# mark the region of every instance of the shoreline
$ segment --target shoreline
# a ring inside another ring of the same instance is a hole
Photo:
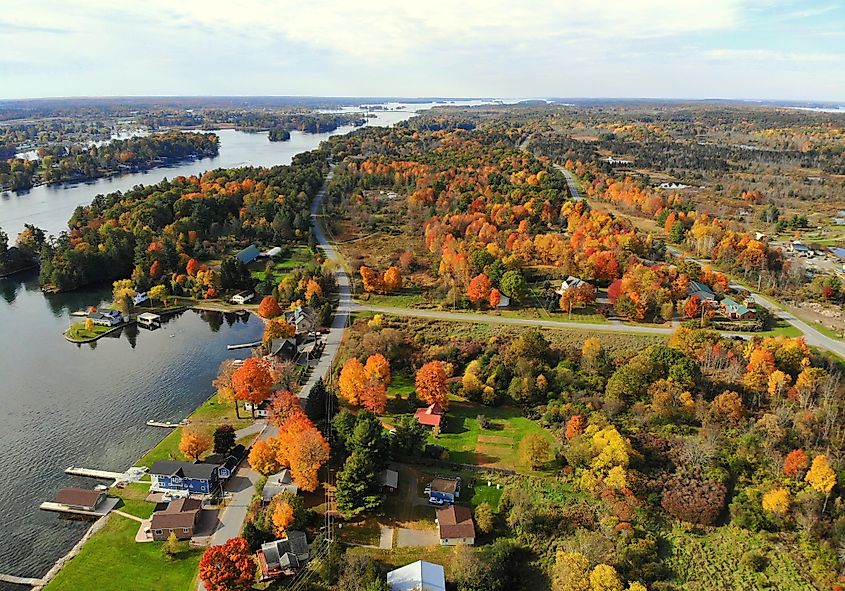
[[[127,327],[137,324],[137,319],[134,319],[113,327],[102,333],[89,338],[81,339],[75,339],[69,336],[68,334],[72,328],[72,326],[62,333],[64,338],[69,342],[75,344],[84,344],[94,342],[102,338]],[[164,316],[176,314],[184,311],[190,308],[190,306],[181,306],[178,308],[161,311],[157,311],[153,312],[163,317]]]

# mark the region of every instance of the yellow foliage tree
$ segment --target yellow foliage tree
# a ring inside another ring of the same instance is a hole
[[[609,426],[602,429],[594,431],[592,435],[592,443],[594,451],[596,454],[591,463],[592,468],[598,470],[608,470],[613,467],[618,466],[625,468],[629,465],[631,451],[632,449],[629,441],[625,438],[613,426]],[[588,428],[588,433],[595,428]]]
[[[277,452],[273,444],[273,440],[259,440],[253,445],[249,454],[248,460],[251,467],[262,475],[267,475],[276,473],[281,469],[281,465],[277,458]]]
[[[179,445],[180,452],[188,459],[198,460],[201,454],[211,448],[212,440],[211,436],[206,432],[198,430],[194,428],[188,427],[183,430]]]
[[[805,481],[811,485],[815,490],[827,496],[836,484],[836,475],[825,455],[818,455],[813,460],[810,468],[805,477]]]
[[[281,499],[276,502],[274,498],[275,504],[272,514],[272,522],[275,535],[280,538],[285,536],[287,529],[293,521],[294,515],[293,507],[286,501]]]
[[[774,399],[781,398],[786,395],[791,384],[791,379],[789,375],[779,370],[775,370],[769,377],[767,390],[769,395]]]
[[[604,480],[606,485],[616,489],[621,489],[628,486],[627,479],[627,475],[625,469],[620,466],[615,466],[609,470],[607,475]]]
[[[790,494],[788,490],[784,488],[776,488],[764,494],[762,500],[762,508],[767,511],[779,515],[784,515],[789,512],[791,501]]]
[[[604,564],[599,564],[594,568],[590,574],[590,591],[623,591],[624,587],[615,569],[611,566]]]
[[[562,550],[558,550],[553,569],[553,580],[552,582],[554,591],[590,591],[589,568],[589,560],[582,554],[575,552],[567,552]]]

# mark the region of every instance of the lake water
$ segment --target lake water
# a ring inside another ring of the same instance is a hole
[[[0,466],[0,573],[39,577],[82,536],[89,522],[69,520],[38,509],[39,503],[51,499],[58,489],[69,485],[93,486],[96,481],[67,477],[62,471],[71,465],[119,471],[125,469],[166,434],[163,430],[144,426],[147,419],[176,420],[184,418],[213,392],[210,385],[220,362],[227,357],[245,357],[250,351],[227,352],[225,344],[257,341],[263,327],[258,319],[188,311],[169,320],[160,330],[150,331],[133,326],[89,345],[73,345],[60,336],[71,322],[71,312],[107,302],[110,294],[106,288],[51,295],[40,292],[36,272],[0,280],[0,449],[6,459]],[[197,174],[212,168],[258,165],[289,164],[295,154],[313,149],[329,136],[349,132],[349,127],[322,134],[292,132],[290,142],[269,142],[266,133],[252,134],[229,130],[217,131],[221,139],[218,157],[70,186],[41,186],[24,193],[0,193],[0,225],[13,240],[25,223],[32,223],[53,234],[63,229],[76,206],[89,203],[96,194],[128,189],[136,185],[157,183],[164,177]],[[410,105],[406,110],[378,111],[367,125],[393,125],[432,105]]]

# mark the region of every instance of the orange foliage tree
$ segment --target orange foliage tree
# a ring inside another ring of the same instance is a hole
[[[235,399],[248,402],[254,406],[259,404],[271,395],[270,388],[273,384],[273,380],[268,364],[263,360],[256,358],[248,358],[241,366],[234,370],[231,378]]]
[[[501,301],[501,293],[497,288],[493,288],[490,292],[489,299],[489,303],[490,307],[494,309],[498,306]]]
[[[277,452],[274,445],[275,440],[268,439],[257,441],[251,448],[248,458],[249,463],[252,468],[263,475],[268,475],[273,474],[279,471],[281,466],[277,458]]]
[[[282,464],[290,467],[294,480],[300,489],[310,492],[316,490],[319,483],[318,474],[320,467],[328,461],[330,450],[329,446],[322,434],[305,415],[291,417],[280,427],[277,444],[277,459]]]
[[[275,298],[269,295],[263,298],[258,307],[258,314],[266,319],[276,318],[282,314],[282,310]]]
[[[255,577],[256,563],[250,550],[248,542],[244,538],[238,537],[228,540],[225,544],[209,547],[204,553],[199,564],[199,575],[204,584],[207,591],[244,591],[252,588]]]
[[[366,266],[362,265],[359,270],[362,280],[364,291],[371,293],[385,293],[385,288],[382,278],[376,271]]]
[[[188,427],[183,430],[179,445],[180,452],[188,459],[198,460],[201,454],[211,448],[212,444],[212,438],[208,433],[192,427]]]
[[[584,432],[586,426],[584,417],[580,415],[573,415],[567,423],[565,435],[568,441]]]
[[[467,289],[467,297],[473,302],[477,303],[485,300],[489,300],[492,284],[489,278],[483,272],[470,280]]]
[[[348,402],[353,405],[359,405],[361,393],[367,381],[367,373],[363,364],[356,357],[351,357],[345,363],[341,371],[338,382],[340,395]]]
[[[376,414],[381,414],[385,413],[387,401],[385,384],[374,379],[370,379],[366,383],[360,394],[360,405]]]
[[[272,522],[275,535],[280,538],[284,537],[287,529],[293,521],[294,517],[294,509],[288,502],[282,499],[274,500],[274,507],[272,511]]]
[[[311,278],[308,282],[306,286],[305,297],[305,301],[309,302],[313,296],[323,297],[323,292],[322,288],[318,282]]]
[[[382,279],[385,289],[388,293],[392,293],[401,290],[403,283],[403,278],[399,267],[395,266],[390,266],[385,272]]]
[[[436,360],[425,364],[417,371],[415,381],[416,391],[420,399],[430,404],[439,403],[444,409],[448,407],[448,378],[443,362]]]
[[[391,375],[389,362],[385,356],[379,353],[375,353],[367,358],[364,368],[368,377],[376,380],[388,386],[391,380]]]
[[[801,449],[795,449],[787,454],[784,460],[784,473],[788,476],[795,478],[799,477],[809,465],[809,461],[805,452]]]
[[[299,398],[289,391],[286,390],[276,393],[271,402],[269,420],[272,425],[280,426],[289,419],[295,416],[304,414]]]

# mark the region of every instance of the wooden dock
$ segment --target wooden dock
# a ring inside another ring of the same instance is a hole
[[[228,350],[234,350],[241,349],[259,347],[262,343],[261,341],[251,343],[235,344],[226,345]]]
[[[66,469],[65,472],[67,474],[107,480],[122,480],[126,478],[126,474],[121,472],[122,473],[101,470],[76,467],[71,466]]]
[[[168,421],[164,422],[151,420],[146,421],[146,425],[151,427],[170,428],[176,428],[182,426],[186,426],[189,420],[185,419],[175,423]]]
[[[14,576],[15,575],[0,574],[0,582],[10,583],[13,584],[31,587],[35,587],[42,586],[44,583],[43,579],[37,578]]]

